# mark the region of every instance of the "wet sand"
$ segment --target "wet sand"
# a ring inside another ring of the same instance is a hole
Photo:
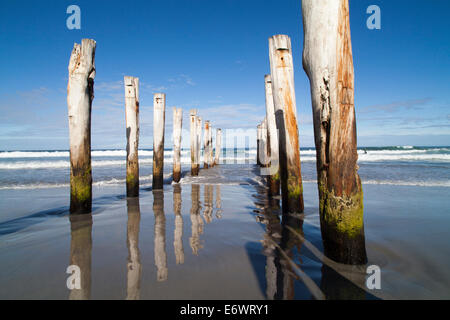
[[[378,298],[413,299],[450,299],[450,273],[447,268],[450,258],[450,218],[447,211],[450,206],[449,189],[444,187],[425,187],[382,185],[364,185],[366,244],[370,263],[381,267],[381,290],[364,290],[365,268],[352,268],[324,263],[319,255],[322,250],[319,223],[316,183],[304,183],[305,214],[288,220],[281,217],[277,200],[268,203],[264,188],[252,165],[222,165],[206,171],[202,170],[199,178],[185,176],[179,185],[165,185],[164,192],[142,188],[139,199],[127,199],[124,195],[125,187],[94,187],[93,215],[75,216],[68,214],[68,188],[32,190],[0,190],[0,299],[310,299],[320,292],[328,299],[374,299]],[[66,269],[73,263],[81,268],[81,289],[69,290],[66,285],[67,277]]]

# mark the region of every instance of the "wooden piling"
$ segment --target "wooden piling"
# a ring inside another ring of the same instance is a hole
[[[268,151],[267,146],[267,121],[265,117],[260,126],[260,154],[260,165],[263,167],[267,167],[269,164],[269,160],[267,152]]]
[[[260,158],[260,154],[261,150],[260,151],[261,137],[261,126],[259,123],[257,126],[257,154],[256,161],[258,166],[262,165],[261,164]]]
[[[70,213],[87,213],[91,212],[92,202],[92,181],[91,158],[91,111],[94,94],[95,60],[95,56],[96,42],[91,39],[82,39],[82,44],[74,44],[68,68],[69,73],[69,77],[67,89],[67,98],[69,122],[70,148]]]
[[[219,127],[216,131],[216,138],[215,153],[214,164],[217,165],[220,163],[220,155],[222,148],[222,131]]]
[[[154,102],[153,125],[153,178],[152,189],[155,190],[159,189],[163,189],[163,177],[164,155],[164,138],[165,116],[165,93],[155,93],[154,96]]]
[[[354,73],[350,32],[348,0],[317,1],[313,0],[302,0],[304,36],[303,67],[310,81],[316,151],[320,208],[321,230],[325,254],[330,258],[340,263],[351,264],[363,264],[367,262],[365,243],[363,217],[363,194],[360,178],[358,174],[356,126],[354,100]]]
[[[214,165],[214,155],[213,144],[213,140],[212,136],[213,130],[212,126],[210,123],[209,138],[209,146],[208,163],[209,167],[213,167]]]
[[[280,171],[282,198],[282,207],[283,213],[295,213],[303,212],[304,207],[303,198],[302,181],[300,163],[300,150],[298,138],[298,130],[296,114],[296,103],[294,85],[294,75],[291,42],[289,37],[285,35],[275,35],[269,39],[269,53],[272,83],[272,90],[274,101],[275,116],[278,130]]]
[[[210,123],[207,119],[205,122],[204,142],[204,150],[203,154],[204,160],[204,167],[206,170],[209,166],[209,161],[210,149],[209,151],[210,143]]]
[[[127,141],[127,145],[126,149],[127,153],[126,172],[126,183],[127,197],[137,197],[139,194],[139,172],[138,153],[139,131],[139,79],[134,77],[126,76],[124,77],[125,97],[126,132]]]
[[[190,112],[190,140],[191,146],[190,150],[191,158],[191,175],[193,176],[197,176],[198,174],[199,169],[198,148],[198,143],[197,126],[198,128],[197,119],[197,114],[196,116],[197,111],[195,109],[191,109]]]
[[[265,75],[265,97],[266,111],[267,123],[268,149],[269,149],[268,153],[270,156],[270,162],[268,174],[268,182],[269,196],[275,196],[280,194],[280,186],[279,163],[278,131],[276,125],[274,105],[272,90],[272,80],[270,75]]]
[[[182,109],[180,108],[173,107],[173,138],[174,142],[173,155],[173,181],[177,183],[181,180],[181,162],[180,158],[181,154],[181,141],[182,119]]]
[[[197,132],[196,130],[197,136],[197,150],[198,156],[197,154],[198,164],[198,170],[200,167],[201,156],[202,142],[202,118],[198,116],[197,117]]]

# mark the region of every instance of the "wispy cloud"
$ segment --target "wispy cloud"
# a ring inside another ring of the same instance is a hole
[[[394,112],[402,109],[411,110],[416,110],[420,109],[430,102],[433,98],[421,98],[423,99],[418,99],[399,101],[394,102],[386,104],[375,105],[363,107],[358,110],[359,113],[363,113],[386,112]]]

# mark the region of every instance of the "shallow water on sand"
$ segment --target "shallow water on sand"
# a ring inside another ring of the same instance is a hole
[[[23,298],[64,299],[308,299],[324,297],[328,299],[425,298],[450,298],[450,245],[449,188],[364,184],[366,245],[370,264],[381,267],[381,290],[367,290],[365,267],[351,268],[323,260],[319,222],[316,183],[304,183],[305,213],[289,220],[282,217],[279,208],[279,200],[268,202],[264,182],[253,165],[224,164],[207,170],[201,170],[199,177],[184,176],[181,185],[166,184],[163,191],[152,192],[150,188],[142,188],[139,199],[124,198],[124,186],[94,186],[93,215],[73,216],[68,215],[68,188],[55,188],[40,190],[0,190],[0,209],[3,213],[0,222],[0,299]],[[79,265],[81,272],[81,289],[68,290],[66,283],[68,276],[66,270],[69,265]]]

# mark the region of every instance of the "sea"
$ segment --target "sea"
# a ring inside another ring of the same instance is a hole
[[[450,147],[391,146],[393,147],[367,147],[358,149],[358,155],[359,173],[363,184],[380,184],[403,185],[431,187],[435,186],[450,187]],[[63,187],[69,187],[69,174],[70,170],[69,151],[65,150],[55,150],[25,151],[0,151],[0,189],[29,189]],[[97,186],[107,186],[120,185],[125,183],[126,150],[92,150],[92,160],[93,184]],[[254,165],[256,161],[256,149],[223,149],[220,160],[224,164],[243,164]],[[315,148],[301,148],[302,175],[303,181],[308,182],[316,181]],[[141,186],[150,186],[152,181],[152,163],[153,151],[148,149],[139,150],[140,178]],[[172,170],[173,150],[165,150],[164,170],[166,179],[170,179]],[[182,171],[189,171],[190,161],[190,151],[185,149],[181,153]]]

